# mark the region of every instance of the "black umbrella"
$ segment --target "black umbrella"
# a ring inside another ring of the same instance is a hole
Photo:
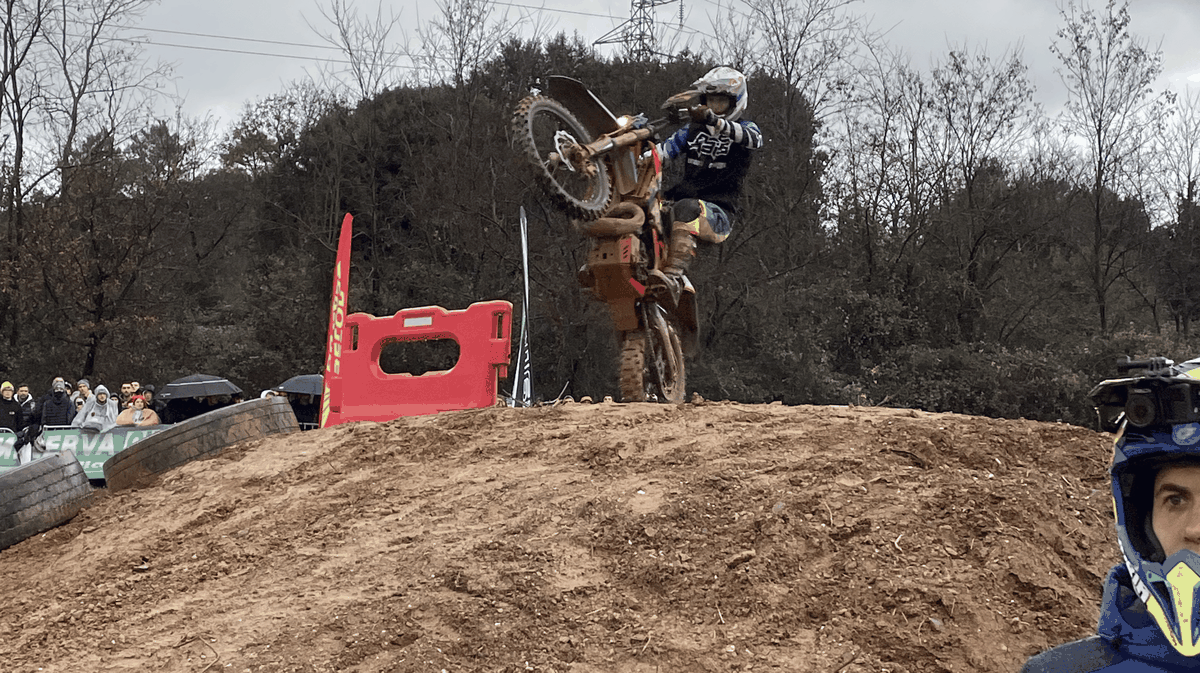
[[[239,394],[243,391],[226,378],[205,374],[194,374],[176,380],[164,386],[162,390],[158,395],[158,399],[165,400]]]
[[[313,395],[320,397],[323,393],[323,375],[318,374],[303,375],[293,376],[278,386],[273,390],[289,393]]]

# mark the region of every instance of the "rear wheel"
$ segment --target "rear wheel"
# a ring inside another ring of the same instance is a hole
[[[627,402],[657,401],[673,403],[680,403],[684,401],[686,387],[686,374],[682,344],[676,328],[659,305],[647,302],[644,306],[645,316],[645,328],[624,333],[622,337],[620,372],[620,389],[622,401]]]
[[[596,220],[611,206],[615,193],[611,185],[608,167],[603,159],[580,160],[579,148],[592,139],[583,124],[564,106],[556,100],[540,96],[531,96],[522,100],[514,113],[513,124],[514,139],[533,169],[538,180],[556,205],[572,217],[584,220]]]

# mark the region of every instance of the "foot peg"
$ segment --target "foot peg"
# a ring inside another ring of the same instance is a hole
[[[649,272],[649,280],[647,292],[672,312],[677,308],[683,287],[680,277],[667,274],[657,268]]]

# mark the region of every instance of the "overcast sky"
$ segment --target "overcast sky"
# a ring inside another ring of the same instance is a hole
[[[175,63],[175,88],[185,100],[185,113],[192,116],[210,115],[226,121],[237,116],[244,103],[279,92],[287,83],[316,73],[319,58],[337,58],[337,51],[318,48],[323,44],[309,25],[326,26],[313,0],[163,0],[142,19],[141,31],[155,45],[148,47],[151,56]],[[863,0],[851,6],[853,12],[869,19],[873,28],[887,31],[887,41],[910,52],[915,65],[923,68],[946,52],[947,45],[985,47],[996,58],[1006,49],[1020,45],[1040,102],[1050,109],[1058,109],[1066,99],[1049,48],[1060,21],[1055,0]],[[1200,0],[1131,0],[1132,32],[1161,46],[1165,56],[1163,84],[1181,92],[1190,79],[1193,89],[1200,89]],[[587,41],[597,40],[629,17],[630,0],[505,0],[497,3],[515,18],[520,12],[534,13],[567,33],[578,31]],[[696,31],[713,32],[712,17],[717,11],[716,0],[684,0],[685,25],[695,40]],[[409,32],[436,11],[434,0],[384,0],[403,20]],[[654,9],[657,22],[678,25],[679,2]],[[364,11],[374,12],[377,0],[359,0]],[[1091,0],[1098,7],[1103,0]]]

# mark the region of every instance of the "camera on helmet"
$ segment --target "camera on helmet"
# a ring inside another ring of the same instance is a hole
[[[1096,407],[1101,431],[1113,432],[1118,429],[1122,420],[1126,420],[1129,426],[1141,430],[1168,430],[1175,424],[1200,421],[1200,380],[1190,376],[1194,369],[1200,372],[1200,360],[1193,360],[1177,365],[1171,360],[1161,357],[1138,361],[1130,360],[1126,355],[1117,361],[1117,369],[1124,372],[1141,371],[1130,377],[1105,380],[1096,386],[1088,395]]]

